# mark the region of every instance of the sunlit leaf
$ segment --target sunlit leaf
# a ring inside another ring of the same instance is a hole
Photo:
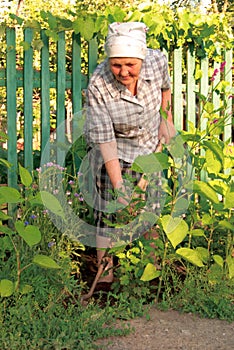
[[[193,185],[193,187],[194,191],[210,200],[212,202],[218,204],[219,202],[219,200],[216,193],[206,182],[197,180],[194,180]]]
[[[175,218],[169,215],[164,215],[161,220],[163,228],[167,236],[171,243],[174,248],[183,241],[186,236],[188,232],[188,226],[186,222],[182,219],[177,217]]]
[[[192,234],[191,235],[196,237],[197,235],[197,237],[201,236],[205,236],[204,230],[200,229],[192,229],[194,230],[190,230],[188,233],[188,234]]]
[[[230,256],[229,255],[226,259],[227,265],[228,265],[229,277],[230,279],[234,277],[234,258]]]
[[[15,227],[20,236],[21,237],[22,237],[25,242],[31,247],[34,245],[38,244],[41,240],[41,234],[39,229],[37,226],[29,225],[25,226],[23,222],[19,221],[18,220],[15,224]]]
[[[35,255],[33,259],[33,263],[34,263],[40,266],[40,267],[47,268],[56,269],[60,269],[61,267],[51,258],[47,256],[43,255]]]
[[[213,259],[215,262],[217,264],[221,267],[223,267],[224,262],[222,257],[219,255],[215,254],[214,256],[213,254]]]
[[[140,279],[142,281],[147,282],[145,281],[150,281],[160,276],[161,274],[161,272],[157,270],[154,264],[150,263],[148,263],[145,268],[143,273]]]
[[[5,186],[1,186],[0,189],[0,204],[7,203],[17,203],[21,201],[22,199],[20,192],[16,189],[11,187]]]
[[[229,190],[228,190],[225,196],[224,201],[224,208],[229,209],[234,208],[234,192],[232,192]]]
[[[188,248],[181,248],[177,249],[176,253],[182,257],[186,260],[195,265],[199,267],[203,267],[204,265],[202,260],[198,251]]]
[[[46,208],[58,216],[59,216],[65,220],[65,215],[62,207],[60,203],[56,197],[50,193],[46,191],[42,191],[40,192],[41,198]]]
[[[1,297],[7,297],[11,296],[14,292],[14,283],[11,281],[7,279],[2,279],[0,282],[0,293]]]
[[[25,168],[19,164],[19,172],[21,181],[24,186],[29,187],[32,183],[32,177],[29,171]]]

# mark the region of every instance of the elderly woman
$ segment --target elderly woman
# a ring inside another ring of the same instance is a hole
[[[99,200],[94,200],[94,205],[97,230],[97,248],[107,248],[111,240],[105,236],[103,229],[107,226],[102,217],[112,217],[107,215],[107,204],[111,199],[110,189],[125,191],[124,173],[129,173],[138,180],[137,174],[129,169],[137,156],[150,154],[155,151],[159,141],[163,138],[167,145],[175,134],[171,110],[171,94],[167,60],[162,51],[146,48],[146,35],[147,27],[141,22],[127,22],[125,23],[110,23],[105,46],[107,59],[97,67],[90,80],[87,92],[88,107],[85,128],[86,139],[91,151],[90,161],[95,175],[95,191]],[[104,253],[101,249],[97,249],[98,263],[100,264]],[[114,275],[110,272],[102,281],[111,282]],[[122,197],[118,200],[125,205],[128,205],[128,201]],[[160,114],[160,109],[167,114],[167,119],[163,118]]]

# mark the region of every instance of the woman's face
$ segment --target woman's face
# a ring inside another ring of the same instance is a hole
[[[120,57],[122,58],[110,58],[109,61],[111,71],[117,80],[128,88],[130,86],[134,84],[135,84],[138,79],[140,72],[142,64],[142,60],[138,58],[124,58]]]

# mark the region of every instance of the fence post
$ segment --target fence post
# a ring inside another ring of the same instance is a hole
[[[7,53],[6,57],[7,61],[6,74],[6,84],[7,106],[7,133],[9,138],[7,143],[8,151],[8,160],[12,165],[8,172],[8,185],[12,187],[17,187],[17,175],[18,171],[17,166],[17,131],[16,122],[17,118],[16,97],[17,80],[16,73],[16,54],[15,31],[13,28],[7,28],[6,32],[7,48]]]
[[[90,40],[88,44],[88,78],[89,80],[91,76],[95,69],[97,65],[98,51],[98,46],[96,38],[94,38]]]
[[[24,78],[23,82],[24,90],[24,165],[29,171],[33,171],[33,50],[31,46],[32,36],[32,29],[28,28],[24,31],[24,41],[30,45],[29,49],[24,50]]]
[[[233,55],[232,50],[227,50],[226,52],[225,50],[224,58],[226,62],[226,64],[224,70],[225,82],[226,80],[229,84],[230,88],[230,94],[231,96],[233,82],[232,75],[232,67]],[[224,139],[225,141],[232,138],[232,118],[233,120],[232,111],[232,98],[228,98],[227,101],[227,107],[226,112],[230,117],[229,119],[228,117],[227,123],[224,128]]]
[[[173,108],[174,122],[176,130],[182,130],[183,128],[183,104],[182,83],[182,48],[179,48],[174,50],[173,55]]]
[[[59,38],[57,44],[57,84],[56,88],[57,92],[56,96],[57,116],[56,132],[57,148],[57,163],[63,166],[64,164],[64,159],[65,153],[64,155],[65,135],[65,101],[66,79],[66,71],[65,48],[65,31],[58,33]]]
[[[72,41],[72,95],[73,115],[78,112],[81,111],[82,107],[81,83],[81,43],[80,34],[74,34],[73,32]]]
[[[47,145],[46,150],[49,148],[47,144],[50,140],[50,83],[49,48],[49,43],[48,36],[46,35],[44,29],[41,32],[41,39],[43,43],[43,46],[41,50],[41,155]],[[43,159],[45,159],[45,163],[49,161],[49,150],[47,155],[43,155]]]

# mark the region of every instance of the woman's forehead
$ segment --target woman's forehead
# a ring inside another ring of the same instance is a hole
[[[141,62],[142,60],[138,58],[126,57],[119,57],[114,58],[109,58],[110,63],[113,64],[118,64],[122,65],[129,64],[136,64]]]

